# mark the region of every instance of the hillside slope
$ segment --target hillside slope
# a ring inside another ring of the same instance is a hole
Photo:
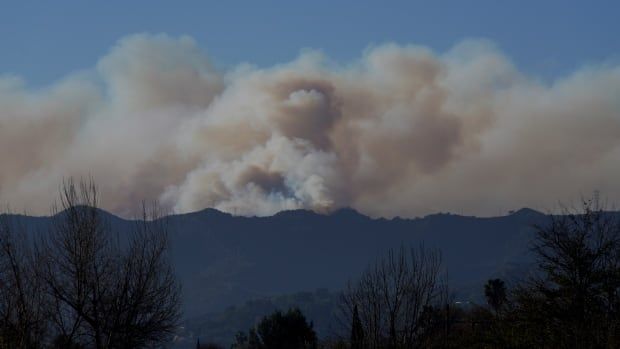
[[[327,215],[301,210],[282,212],[270,217],[237,217],[211,209],[168,217],[172,243],[171,256],[178,275],[183,284],[185,312],[188,317],[216,311],[257,298],[325,288],[333,291],[341,289],[347,281],[356,277],[374,260],[389,248],[423,243],[427,246],[441,249],[451,288],[458,290],[461,298],[474,297],[479,294],[480,285],[489,277],[510,274],[509,278],[516,276],[531,261],[527,249],[532,231],[531,224],[542,223],[546,216],[535,211],[523,209],[506,216],[490,218],[467,217],[449,214],[438,214],[416,219],[372,219],[350,209],[343,209]],[[44,232],[52,218],[16,215],[11,218],[30,231]],[[102,211],[113,227],[122,233],[130,230],[133,223]]]

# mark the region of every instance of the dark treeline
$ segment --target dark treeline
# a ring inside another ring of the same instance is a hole
[[[91,182],[75,183],[71,179],[62,187],[59,208],[54,210],[54,221],[51,229],[35,236],[8,220],[3,220],[0,225],[0,348],[141,348],[167,342],[176,330],[180,314],[180,296],[179,287],[167,258],[168,243],[165,222],[160,220],[156,210],[143,209],[143,216],[137,220],[131,232],[121,237],[103,220],[97,207],[98,199],[96,186]]]

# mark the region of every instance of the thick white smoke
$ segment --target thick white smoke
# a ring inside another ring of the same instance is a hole
[[[34,213],[46,213],[64,177],[93,175],[103,195],[103,207],[125,215],[141,200],[157,200],[180,212],[212,207],[239,214],[266,215],[285,209],[308,208],[321,211],[350,206],[373,216],[414,216],[436,211],[448,211],[485,215],[523,206],[548,208],[558,201],[576,199],[597,189],[612,199],[620,198],[620,65],[587,66],[549,84],[521,73],[487,41],[465,41],[442,55],[420,46],[383,45],[368,49],[359,60],[341,67],[316,52],[304,52],[295,61],[263,70],[246,64],[226,72],[216,71],[190,37],[174,38],[164,35],[135,35],[124,38],[89,72],[71,75],[44,89],[32,90],[15,77],[0,77],[0,201]]]

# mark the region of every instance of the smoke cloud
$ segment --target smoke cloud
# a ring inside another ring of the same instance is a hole
[[[357,61],[339,66],[318,52],[306,51],[292,62],[265,69],[246,64],[224,71],[216,70],[191,38],[141,34],[124,38],[89,71],[73,74],[45,88],[34,90],[17,77],[0,76],[0,201],[33,213],[46,213],[63,179],[69,176],[93,176],[102,191],[102,207],[128,216],[141,200],[157,200],[178,213],[212,207],[242,215],[268,215],[281,210],[299,208],[327,211],[348,206],[374,216],[414,216],[439,211],[486,215],[521,207],[550,208],[559,201],[573,200],[597,190],[613,200],[620,198],[620,65],[587,66],[549,83],[522,73],[488,41],[466,40],[442,54],[421,46],[389,44],[368,48]]]

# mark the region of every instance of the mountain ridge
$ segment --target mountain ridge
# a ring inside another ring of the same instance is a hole
[[[339,209],[327,214],[306,210],[282,211],[272,216],[262,217],[236,216],[211,208],[199,211],[165,216],[170,232],[170,258],[184,289],[184,308],[188,317],[215,311],[256,298],[274,296],[323,288],[335,291],[342,289],[349,280],[355,280],[366,267],[389,249],[420,244],[441,250],[444,265],[449,271],[451,286],[458,291],[461,299],[481,296],[480,287],[488,278],[500,276],[507,279],[521,277],[533,260],[529,250],[534,225],[544,223],[547,215],[531,209],[525,208],[498,217],[479,217],[442,213],[413,218],[372,218],[349,208]],[[38,232],[47,230],[55,217],[36,217],[13,215],[29,231]],[[132,221],[102,210],[113,228],[120,232],[132,230]]]
[[[539,211],[526,207],[521,208],[517,210],[508,211],[505,215],[489,216],[466,215],[449,212],[443,212],[431,213],[423,216],[407,217],[398,216],[388,217],[379,216],[373,217],[365,214],[351,207],[342,207],[329,212],[319,212],[309,209],[290,209],[279,211],[271,215],[262,216],[250,215],[236,215],[210,207],[198,210],[187,212],[166,214],[159,218],[179,216],[201,216],[199,215],[239,218],[268,218],[278,216],[285,216],[299,214],[303,214],[321,216],[337,216],[345,214],[362,216],[372,220],[416,220],[434,216],[452,216],[476,218],[482,219],[504,217],[519,214],[533,214],[546,215]],[[32,218],[50,218],[62,214],[63,210],[53,214],[32,215],[27,213],[16,213],[8,212],[0,213],[0,217],[5,216],[20,216]],[[97,210],[106,216],[111,216],[116,219],[127,221],[132,221],[136,218],[122,216],[102,208],[97,207]]]

